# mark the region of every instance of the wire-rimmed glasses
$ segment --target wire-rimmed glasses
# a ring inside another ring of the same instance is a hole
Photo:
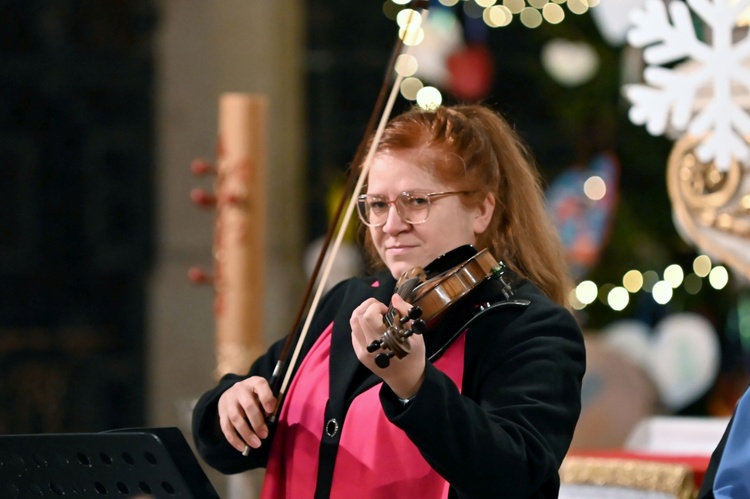
[[[406,191],[401,193],[393,200],[389,200],[386,196],[377,194],[363,194],[359,196],[357,204],[358,214],[363,223],[370,227],[381,227],[387,222],[390,205],[394,205],[398,214],[404,222],[411,224],[421,224],[427,221],[432,201],[446,196],[471,193],[467,191],[426,192],[412,191]]]

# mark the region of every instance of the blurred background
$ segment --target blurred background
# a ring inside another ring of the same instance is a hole
[[[195,158],[215,159],[219,96],[226,92],[252,92],[269,98],[266,262],[255,262],[265,275],[263,314],[257,328],[266,344],[284,336],[292,324],[317,240],[325,234],[334,205],[373,108],[398,31],[397,19],[404,6],[393,2],[310,1],[88,0],[4,0],[0,28],[0,207],[0,433],[85,432],[136,426],[177,426],[188,433],[191,402],[216,382],[214,289],[198,270],[211,274],[215,213],[190,200],[196,188],[212,190],[214,178],[194,175],[189,167]],[[705,249],[675,224],[676,200],[668,195],[668,163],[679,133],[653,134],[631,121],[624,86],[643,82],[643,52],[627,44],[628,13],[644,4],[639,0],[486,2],[464,0],[431,4],[428,42],[416,49],[420,67],[398,98],[394,113],[416,104],[420,88],[445,103],[483,101],[504,113],[535,154],[547,191],[550,213],[559,227],[578,286],[571,298],[590,345],[582,424],[575,444],[580,448],[617,447],[640,418],[650,415],[727,416],[747,384],[750,303],[745,276],[720,247]],[[737,252],[750,251],[747,233],[737,233]],[[355,258],[342,264],[342,273],[361,271]]]

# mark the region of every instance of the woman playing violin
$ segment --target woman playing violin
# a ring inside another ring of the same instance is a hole
[[[374,268],[372,275],[338,283],[323,299],[312,320],[299,363],[274,425],[265,416],[275,411],[277,401],[268,382],[281,349],[281,341],[254,363],[246,375],[229,375],[202,397],[195,408],[193,428],[198,451],[208,464],[228,474],[266,466],[262,497],[473,498],[550,498],[559,495],[558,470],[571,441],[580,410],[580,389],[586,361],[581,330],[565,305],[569,282],[557,234],[547,218],[539,177],[528,152],[507,122],[495,112],[480,104],[407,111],[389,122],[368,170],[366,186],[357,203],[366,249]],[[490,253],[509,270],[502,278],[491,272],[438,316],[428,321],[425,332],[408,337],[409,355],[392,356],[386,366],[376,360],[385,350],[381,343],[390,305],[406,328],[417,316],[409,315],[411,295],[393,294],[402,275],[416,268],[424,269],[424,280],[448,274],[479,251]]]

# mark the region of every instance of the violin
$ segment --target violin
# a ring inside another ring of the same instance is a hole
[[[392,357],[402,358],[409,354],[411,349],[408,338],[414,334],[425,334],[449,308],[471,293],[478,285],[487,280],[496,278],[501,280],[503,293],[507,299],[514,293],[506,274],[510,271],[505,264],[497,261],[485,248],[478,252],[472,245],[464,245],[439,257],[425,268],[416,267],[404,273],[397,281],[395,292],[413,306],[404,317],[390,304],[383,318],[386,330],[379,339],[375,340],[366,347],[371,354],[381,349],[386,351],[376,354],[375,361],[380,368],[388,367]]]

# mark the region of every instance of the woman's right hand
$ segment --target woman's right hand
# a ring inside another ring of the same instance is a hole
[[[271,413],[275,410],[277,401],[267,380],[262,377],[254,376],[235,384],[221,395],[218,404],[218,410],[221,430],[230,444],[240,452],[246,452],[246,446],[257,449],[261,444],[261,439],[265,439],[268,435],[268,428],[266,424],[266,415]]]

